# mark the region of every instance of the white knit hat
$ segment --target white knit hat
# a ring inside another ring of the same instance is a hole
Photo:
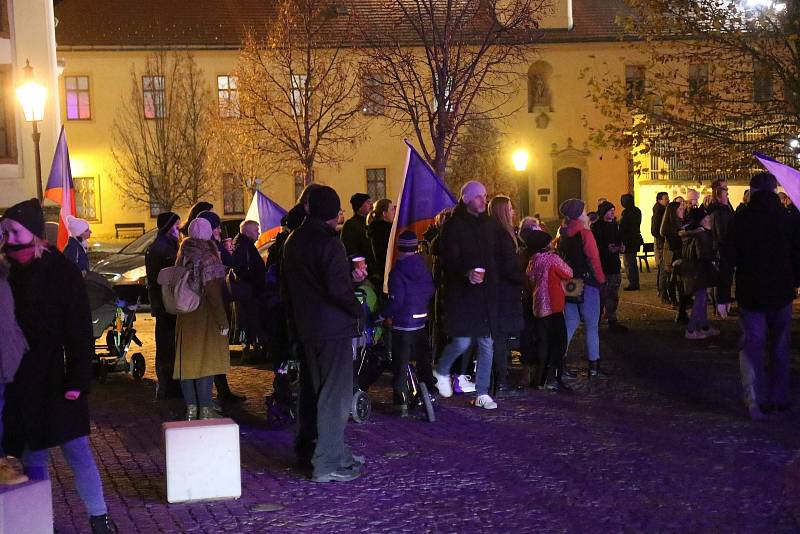
[[[73,237],[77,237],[89,230],[89,223],[85,220],[69,215],[67,217],[67,223],[69,234]]]
[[[198,217],[189,224],[188,232],[190,238],[205,240],[211,240],[213,234],[210,222],[204,218]]]

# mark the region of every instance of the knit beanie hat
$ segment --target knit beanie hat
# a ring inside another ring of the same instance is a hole
[[[190,238],[205,240],[211,240],[213,235],[211,225],[208,220],[202,217],[198,216],[195,220],[190,223],[188,229],[188,234]]]
[[[559,212],[565,217],[571,220],[577,220],[583,214],[585,207],[585,203],[579,199],[574,198],[564,201],[559,208]]]
[[[175,224],[179,220],[179,216],[173,212],[163,212],[158,215],[157,220],[157,226],[159,234],[164,234],[168,232]]]
[[[291,208],[281,220],[281,226],[285,226],[291,231],[299,227],[307,215],[303,204],[298,204]]]
[[[398,246],[398,250],[402,252],[416,252],[418,247],[418,239],[416,233],[410,230],[406,230],[400,234],[397,244]]]
[[[221,227],[221,220],[219,216],[212,211],[204,211],[199,213],[197,217],[202,218],[206,220],[210,223],[212,230]]]
[[[328,186],[322,186],[312,190],[309,194],[309,216],[323,221],[327,221],[337,217],[341,208],[340,198],[334,189]]]
[[[362,193],[357,193],[352,195],[350,199],[350,203],[353,209],[356,213],[370,197],[368,194]]]
[[[616,208],[610,201],[604,201],[599,205],[597,210],[597,214],[600,219],[603,219],[607,212]]]
[[[529,252],[534,253],[539,252],[546,248],[552,241],[553,239],[551,235],[541,230],[527,230],[523,232],[521,236]]]
[[[38,199],[33,198],[14,205],[8,208],[3,215],[2,219],[10,219],[20,224],[39,238],[44,239],[44,217],[41,205]]]
[[[66,220],[68,229],[70,236],[77,238],[84,233],[89,229],[89,223],[85,220],[75,217],[68,215]]]
[[[478,196],[486,194],[486,189],[484,185],[477,181],[469,181],[464,184],[461,189],[460,195],[463,200],[464,204],[469,204],[472,200]]]
[[[772,174],[763,172],[753,175],[749,183],[752,194],[753,191],[774,191],[777,187],[777,180]]]
[[[704,206],[700,205],[700,206],[694,208],[689,211],[688,218],[689,227],[698,227],[705,216],[708,215],[708,212]]]

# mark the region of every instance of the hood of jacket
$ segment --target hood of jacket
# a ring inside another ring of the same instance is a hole
[[[778,212],[785,209],[780,200],[779,196],[775,193],[771,191],[757,191],[751,194],[750,200],[745,209],[762,212],[771,213]]]

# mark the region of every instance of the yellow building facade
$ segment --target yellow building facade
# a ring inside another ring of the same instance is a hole
[[[56,8],[56,53],[64,68],[57,81],[57,102],[53,102],[66,129],[81,213],[92,222],[93,231],[97,237],[114,237],[116,223],[144,223],[148,229],[156,223],[148,205],[130,203],[116,188],[111,143],[114,120],[124,99],[129,98],[131,69],[141,72],[155,45],[189,49],[203,73],[211,99],[216,98],[218,77],[233,74],[239,54],[235,43],[215,41],[215,27],[226,36],[223,22],[215,26],[215,16],[192,18],[191,6],[173,10],[154,0],[144,0],[137,5],[139,21],[152,19],[152,27],[130,30],[137,20],[114,20],[119,15],[110,4],[96,0],[63,0]],[[556,218],[559,201],[578,195],[592,210],[601,196],[616,201],[621,194],[637,188],[629,174],[629,153],[591,148],[586,124],[601,128],[605,120],[588,97],[588,89],[581,72],[610,67],[619,71],[620,83],[624,83],[626,64],[635,63],[626,44],[619,41],[614,18],[623,4],[619,1],[560,0],[542,24],[542,37],[533,47],[528,64],[519,67],[519,92],[510,107],[511,115],[498,125],[503,132],[502,152],[512,174],[511,154],[523,148],[529,155],[527,170],[512,176],[517,180],[528,182],[530,214],[537,213],[546,219]],[[354,192],[384,192],[388,198],[397,199],[401,185],[406,154],[402,133],[383,118],[372,119],[364,140],[358,145],[352,159],[336,167],[316,167],[315,180],[335,187],[345,204]],[[262,191],[287,209],[295,203],[295,177],[288,175],[275,177],[263,185]],[[210,200],[225,218],[240,218],[250,199],[234,201],[236,213],[225,213],[222,185]],[[190,37],[184,39],[168,37],[155,26],[175,27],[195,21]],[[43,164],[46,174],[53,151],[43,146]],[[0,205],[9,205],[14,199],[3,193]],[[639,202],[648,208],[653,200],[645,197]],[[30,196],[31,190],[15,196]]]

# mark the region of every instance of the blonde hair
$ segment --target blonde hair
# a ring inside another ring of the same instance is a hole
[[[392,202],[389,198],[384,198],[377,201],[373,206],[372,211],[368,214],[367,219],[367,223],[368,225],[377,218],[381,218],[386,211],[388,210],[392,203]]]
[[[48,241],[34,234],[32,241],[34,249],[34,258],[38,259],[42,257],[45,252],[49,252],[50,245]],[[3,235],[0,239],[0,253],[7,243],[7,238],[4,231]],[[0,223],[0,228],[4,229],[8,223],[5,220]]]
[[[511,211],[512,203],[509,197],[502,195],[497,195],[489,202],[488,209],[489,215],[496,220],[512,239],[516,249],[518,244],[514,229]]]

